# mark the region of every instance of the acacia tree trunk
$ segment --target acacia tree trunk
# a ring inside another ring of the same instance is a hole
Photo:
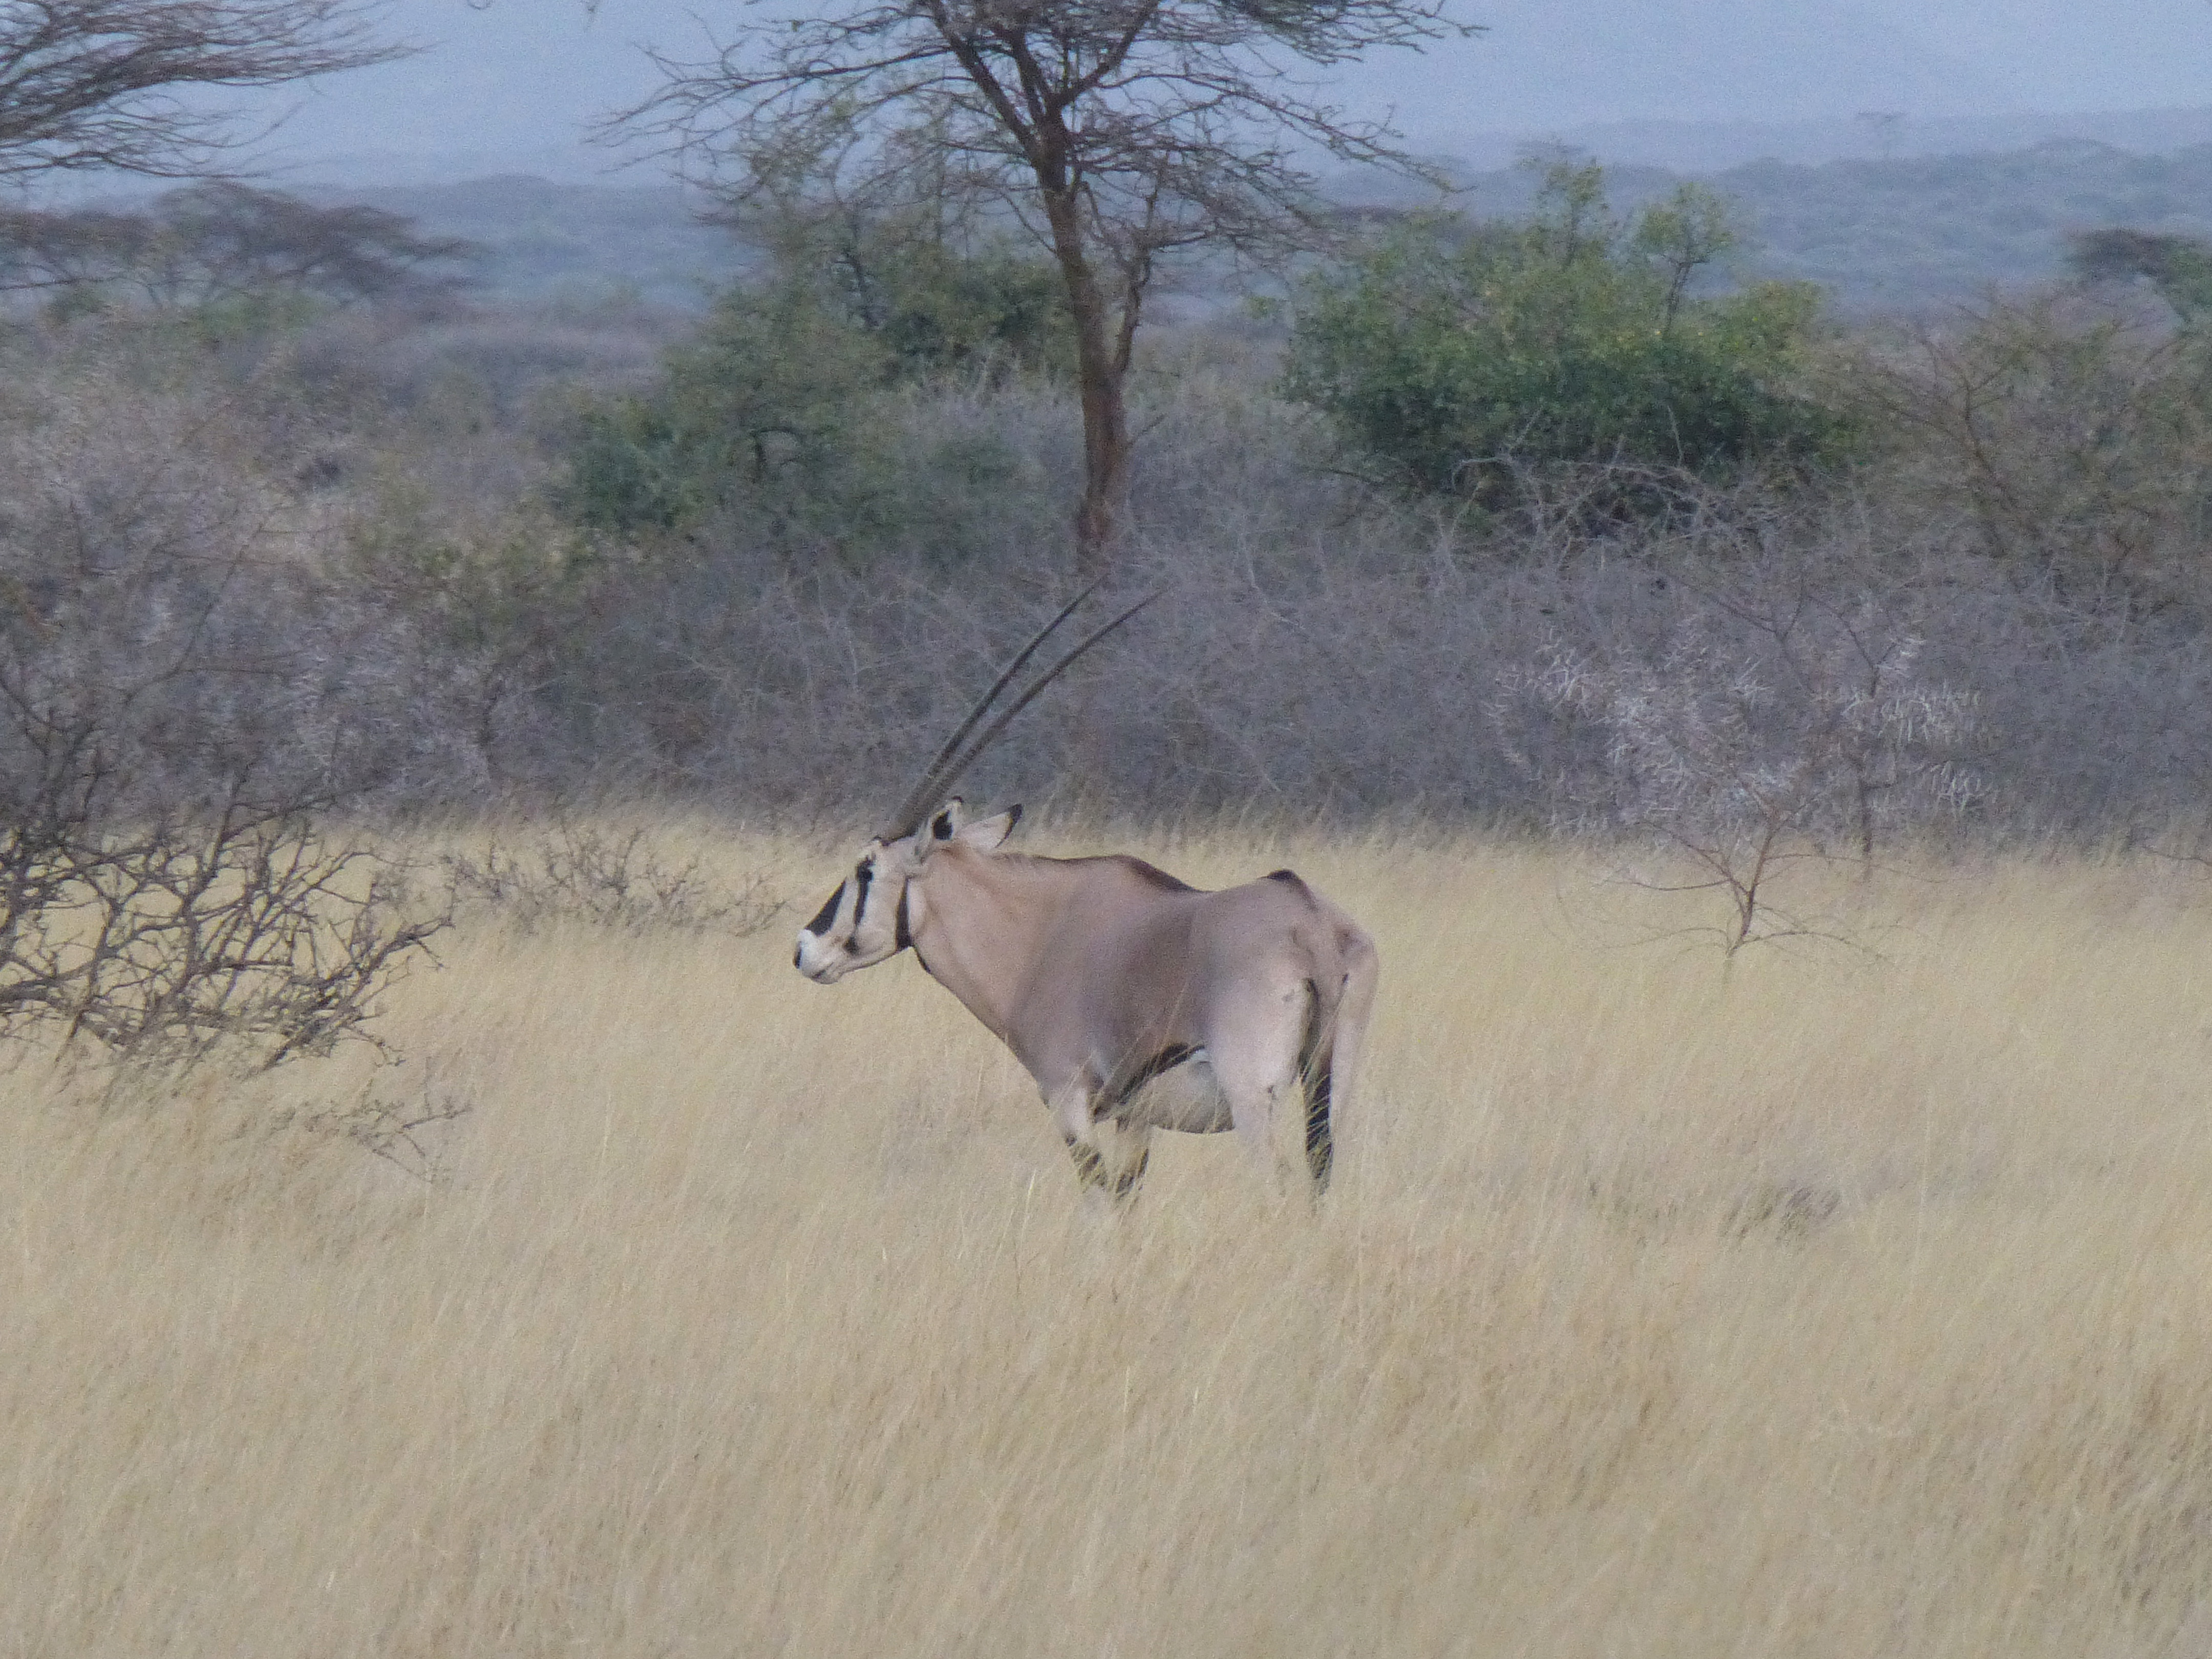
[[[1086,584],[1104,575],[1110,568],[1121,524],[1130,448],[1124,392],[1135,320],[1136,296],[1133,291],[1122,296],[1123,314],[1115,324],[1091,258],[1079,207],[1071,191],[1047,190],[1045,198],[1056,259],[1062,273],[1076,337],[1079,386],[1084,427],[1085,480],[1074,520],[1077,580]]]
[[[1113,562],[1114,545],[1120,532],[1129,453],[1122,372],[1115,363],[1096,365],[1079,339],[1079,368],[1085,444],[1085,483],[1075,519],[1077,580],[1086,583],[1104,574]]]

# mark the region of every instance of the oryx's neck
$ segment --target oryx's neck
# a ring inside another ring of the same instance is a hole
[[[1066,896],[1068,866],[1050,860],[975,853],[963,847],[940,849],[908,885],[909,925],[914,945],[927,969],[989,1028],[1020,1054],[1023,1046],[1014,1029],[1023,996]]]

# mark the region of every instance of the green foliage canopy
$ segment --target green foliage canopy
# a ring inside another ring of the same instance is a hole
[[[644,393],[593,402],[581,411],[556,505],[584,527],[624,533],[680,529],[717,512],[744,511],[802,538],[848,548],[900,538],[902,524],[927,538],[927,505],[955,478],[983,490],[1000,487],[1011,457],[973,453],[951,435],[930,459],[932,479],[913,477],[912,457],[891,454],[884,400],[948,376],[1060,373],[1072,356],[1059,280],[1049,269],[996,245],[972,250],[888,222],[859,222],[782,240],[767,275],[724,295],[696,340],[668,355],[659,383]]]
[[[1849,441],[1849,422],[1802,389],[1805,359],[1818,324],[1820,297],[1808,284],[1767,283],[1721,297],[1698,295],[1698,276],[1735,244],[1723,203],[1692,184],[1624,224],[1609,210],[1599,167],[1562,164],[1549,168],[1535,216],[1526,223],[1411,222],[1304,285],[1287,365],[1286,395],[1328,414],[1358,448],[1416,489],[1497,497],[1517,465],[1616,460],[1710,473],[1754,462],[1806,463],[1838,453]]]
[[[2109,227],[2070,235],[2070,263],[2078,276],[2092,281],[2132,277],[2147,278],[2185,325],[2194,325],[2212,312],[2212,243],[2189,235],[2147,232],[2120,227]]]

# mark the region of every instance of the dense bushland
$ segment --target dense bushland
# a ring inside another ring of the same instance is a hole
[[[2200,818],[2212,747],[2199,716],[2209,673],[2203,515],[2212,409],[2204,338],[2150,289],[2100,279],[1890,332],[1814,328],[1798,295],[1722,293],[1703,271],[1727,228],[1694,196],[1624,228],[1570,175],[1547,221],[1435,245],[1434,269],[1481,280],[1604,350],[1566,375],[1451,345],[1491,413],[1425,434],[1426,459],[1376,483],[1373,428],[1299,404],[1336,307],[1409,244],[1388,239],[1312,290],[1288,357],[1265,323],[1191,324],[1151,339],[1131,384],[1139,445],[1118,582],[1166,581],[1172,597],[1021,726],[973,787],[1124,813],[1474,818],[1532,829],[1656,833],[1708,850],[1774,836],[1864,858],[1899,833],[2106,836]],[[212,584],[195,647],[286,714],[229,713],[167,681],[142,693],[164,778],[220,779],[234,733],[278,730],[337,778],[319,798],[377,810],[646,791],[792,818],[879,804],[1069,579],[1065,523],[1081,459],[1049,289],[1002,247],[939,246],[929,261],[817,236],[725,300],[696,332],[635,307],[498,312],[439,295],[386,308],[307,300],[211,329],[191,307],[18,320],[7,333],[6,441],[68,463],[19,463],[10,512],[23,641],[85,654],[138,648],[109,611],[36,598],[92,580],[53,554],[54,526],[104,503],[252,501],[252,573]],[[1748,427],[1698,453],[1629,441],[1635,432],[1710,430],[1758,405],[1802,434],[1775,457]],[[1646,368],[1638,424],[1608,426],[1589,411]],[[1491,447],[1514,398],[1545,444]],[[1479,502],[1455,486],[1474,461],[1491,480]]]

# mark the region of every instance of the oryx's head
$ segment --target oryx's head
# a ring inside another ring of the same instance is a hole
[[[872,840],[866,845],[854,869],[799,934],[793,965],[817,982],[831,984],[849,972],[886,960],[911,943],[908,883],[922,874],[933,853],[956,844],[988,853],[1002,843],[1022,816],[1019,805],[986,819],[968,818],[963,802],[956,798],[937,811],[923,826],[893,841]]]
[[[970,741],[994,703],[1055,629],[1097,589],[1093,582],[1030,639],[945,744],[906,799],[862,850],[853,871],[799,935],[793,963],[807,976],[824,984],[893,956],[910,943],[908,884],[922,874],[933,851],[954,842],[988,851],[999,846],[1018,821],[1020,807],[985,820],[966,820],[960,800],[945,799],[952,784],[1029,702],[1079,657],[1158,597],[1158,590],[1117,614],[1040,675]]]

